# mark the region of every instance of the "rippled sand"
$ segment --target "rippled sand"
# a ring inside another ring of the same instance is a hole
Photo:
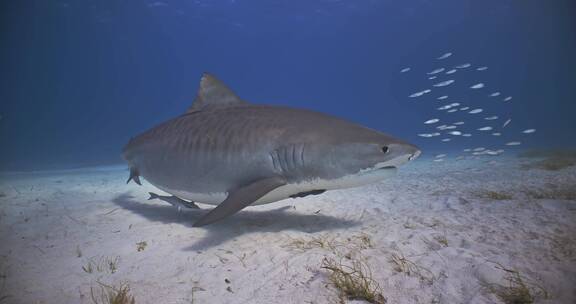
[[[347,264],[362,260],[369,268],[380,293],[391,303],[501,303],[494,291],[502,290],[498,285],[509,286],[506,278],[515,273],[501,269],[516,270],[539,303],[576,303],[576,202],[572,196],[576,188],[576,166],[557,171],[520,168],[522,159],[502,157],[472,160],[433,162],[425,158],[402,168],[395,178],[367,187],[328,192],[324,194],[248,208],[226,220],[201,228],[190,227],[210,206],[201,205],[205,210],[186,210],[181,212],[161,201],[148,201],[148,191],[162,193],[146,183],[142,187],[125,183],[128,173],[122,166],[71,171],[10,174],[0,175],[0,298],[7,296],[3,303],[93,303],[89,291],[101,288],[98,282],[112,286],[128,283],[137,303],[306,303],[337,303],[339,295],[329,280],[329,270],[321,268],[324,257]]]

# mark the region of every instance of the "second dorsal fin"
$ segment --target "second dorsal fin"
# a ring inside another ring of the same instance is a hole
[[[187,111],[188,113],[218,107],[223,107],[237,105],[247,103],[240,99],[237,95],[222,82],[214,76],[208,73],[204,73],[201,79],[197,95],[195,100]]]

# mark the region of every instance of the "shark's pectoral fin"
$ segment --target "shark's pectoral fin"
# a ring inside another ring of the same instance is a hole
[[[231,191],[226,199],[202,218],[193,224],[194,227],[200,227],[217,221],[231,215],[248,206],[271,191],[281,186],[286,185],[286,181],[280,177],[273,177],[269,178],[258,180],[250,184],[232,191]]]
[[[161,197],[157,194],[152,192],[149,192],[149,196],[148,200],[160,199],[159,198]]]

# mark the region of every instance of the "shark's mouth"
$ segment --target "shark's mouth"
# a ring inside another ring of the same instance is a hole
[[[378,170],[391,169],[395,169],[398,167],[394,166],[383,166],[385,167],[378,168]]]
[[[357,174],[362,175],[377,175],[384,174],[386,173],[383,173],[388,171],[392,172],[397,170],[397,166],[396,165],[386,164],[380,163],[373,167],[364,169],[357,173]]]

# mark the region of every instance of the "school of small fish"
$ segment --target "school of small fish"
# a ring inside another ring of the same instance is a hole
[[[425,138],[433,138],[438,137],[441,142],[466,142],[470,144],[471,139],[457,139],[461,137],[472,137],[475,132],[481,136],[493,136],[502,138],[500,145],[511,147],[522,145],[519,137],[535,133],[537,129],[529,128],[514,132],[515,124],[504,134],[503,130],[513,122],[510,117],[503,119],[498,115],[490,115],[491,108],[504,106],[503,102],[510,102],[514,97],[507,95],[503,99],[498,98],[502,93],[484,82],[469,82],[469,75],[480,78],[484,78],[491,72],[483,72],[489,70],[488,66],[475,66],[471,63],[450,63],[456,56],[450,51],[436,57],[436,66],[423,73],[428,80],[435,80],[429,88],[410,94],[410,98],[422,97],[422,99],[427,99],[426,95],[439,95],[432,97],[438,101],[453,100],[446,90],[456,90],[458,83],[455,78],[445,79],[453,76],[456,72],[461,71],[457,75],[466,75],[467,79],[460,84],[468,82],[467,88],[472,89],[469,94],[474,94],[473,99],[478,99],[487,88],[493,93],[485,93],[485,101],[470,102],[473,97],[465,96],[459,96],[458,102],[452,102],[435,108],[443,113],[456,113],[454,114],[442,114],[438,117],[428,119],[424,121],[424,125],[435,130],[432,132],[423,132],[416,135]],[[501,155],[506,150],[497,148],[476,147],[463,149],[464,154],[456,156],[456,159],[464,159],[468,157],[491,156]],[[432,161],[439,162],[444,161],[448,154],[437,154]],[[404,67],[399,73],[406,73],[412,71],[410,75],[415,74],[416,67]],[[453,115],[451,119],[442,117],[442,115]],[[489,113],[485,116],[473,115],[480,113]],[[445,124],[438,125],[439,121]],[[465,101],[463,105],[460,100]],[[484,106],[478,107],[481,103]]]

